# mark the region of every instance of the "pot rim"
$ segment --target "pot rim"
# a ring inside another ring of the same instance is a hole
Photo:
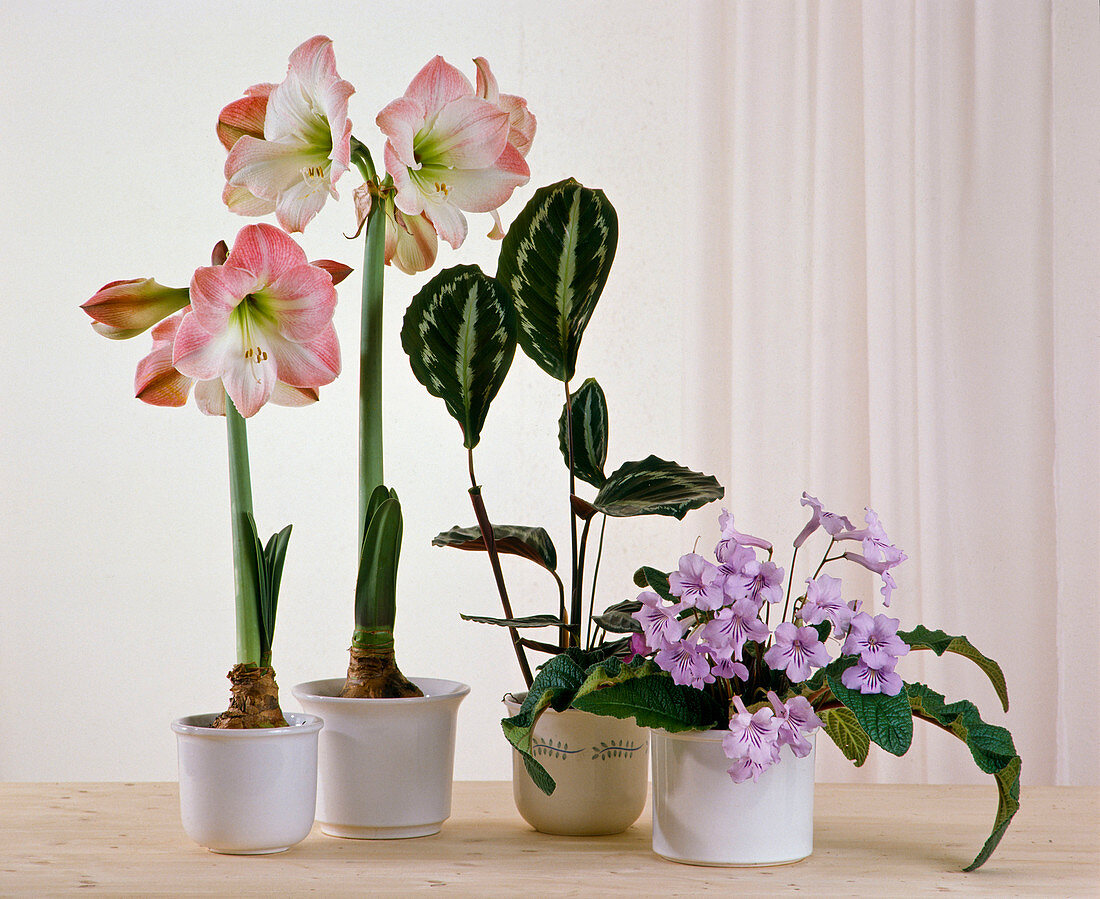
[[[340,677],[303,682],[292,686],[291,691],[296,699],[338,705],[356,705],[366,703],[383,707],[392,707],[402,705],[424,705],[449,702],[465,697],[470,691],[470,685],[447,679],[412,677],[408,679],[425,691],[426,695],[417,697],[369,698],[342,697],[317,690],[326,688],[339,690],[346,678]],[[425,687],[432,684],[437,692],[429,692]]]
[[[247,739],[281,738],[319,732],[324,724],[320,717],[303,713],[283,712],[290,727],[273,727],[240,729],[216,728],[209,726],[220,713],[212,713],[180,717],[172,721],[171,728],[176,734],[185,735],[214,737],[230,739]],[[204,725],[198,722],[208,722]]]

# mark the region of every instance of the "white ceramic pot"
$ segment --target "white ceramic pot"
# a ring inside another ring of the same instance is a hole
[[[636,821],[644,807],[648,785],[648,732],[630,720],[599,716],[574,709],[559,712],[549,709],[538,719],[533,732],[532,753],[557,783],[554,793],[547,797],[528,776],[521,754],[513,750],[513,793],[517,810],[526,821],[542,833],[577,836],[616,834],[624,831]],[[510,717],[518,713],[522,697],[509,696],[504,701]]]
[[[218,729],[211,727],[216,714],[182,717],[171,724],[177,738],[181,819],[186,834],[198,844],[221,854],[267,854],[283,851],[307,837],[313,825],[317,785],[318,734],[323,722],[313,715],[285,714],[289,727],[246,729]]]
[[[793,756],[788,745],[781,748],[781,760],[760,775],[758,782],[734,783],[726,772],[732,763],[721,749],[725,730],[677,733],[653,730],[653,850],[659,855],[681,863],[716,866],[753,866],[786,864],[800,860],[812,854],[815,751],[800,759]]]
[[[389,839],[424,836],[437,833],[450,814],[457,711],[470,686],[455,681],[426,678],[410,678],[425,693],[422,697],[382,699],[340,698],[343,677],[298,684],[291,690],[305,711],[321,716],[326,723],[320,741],[317,819],[323,832],[332,836],[363,839]]]

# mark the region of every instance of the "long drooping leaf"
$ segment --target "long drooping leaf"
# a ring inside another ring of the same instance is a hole
[[[898,636],[913,649],[930,649],[938,656],[942,656],[945,651],[961,655],[973,661],[989,677],[1005,712],[1010,708],[1006,682],[1003,672],[998,663],[984,655],[973,646],[965,636],[951,636],[940,630],[932,631],[921,625],[910,631],[898,631]]]
[[[556,569],[556,549],[547,531],[543,528],[509,525],[493,525],[492,529],[497,553],[517,555],[530,560],[551,571]],[[456,527],[436,535],[431,544],[435,546],[445,546],[472,551],[485,551],[485,544],[479,527]]]
[[[634,573],[634,583],[641,588],[650,587],[663,599],[669,602],[677,601],[670,593],[669,580],[668,575],[651,566],[643,566]]]
[[[981,770],[994,776],[998,790],[998,805],[992,831],[976,858],[963,870],[971,871],[985,863],[1001,840],[1019,806],[1021,759],[1017,753],[1010,733],[1005,728],[983,722],[974,703],[964,700],[947,704],[943,696],[922,683],[905,684],[913,714],[950,732],[966,743],[976,763]]]
[[[573,378],[581,338],[606,282],[614,258],[618,233],[616,212],[602,191],[587,189],[571,178],[538,190],[512,224],[502,242],[496,277],[514,302],[518,318],[518,341],[525,353],[550,375],[566,383]]]
[[[490,405],[506,376],[514,356],[516,341],[516,317],[513,305],[498,283],[475,266],[460,266],[445,270],[428,282],[414,298],[405,314],[401,334],[402,346],[409,357],[413,373],[432,395],[442,398],[463,431],[465,448],[476,447]]]
[[[377,489],[371,499],[373,514],[369,517],[362,540],[359,571],[356,584],[355,607],[355,623],[357,628],[393,628],[396,611],[396,582],[403,527],[401,508],[396,492],[388,489],[388,497],[375,504]]]
[[[592,504],[600,511],[610,516],[623,517],[654,514],[671,516],[682,519],[689,510],[696,509],[723,496],[724,490],[715,478],[652,455],[643,460],[625,463],[608,477]]]
[[[722,711],[709,695],[689,687],[677,685],[650,660],[642,659],[626,664],[617,658],[604,659],[583,670],[571,655],[564,653],[551,659],[540,671],[525,702],[517,715],[501,722],[506,736],[523,756],[528,771],[539,788],[549,795],[555,787],[552,777],[530,754],[531,737],[537,720],[548,706],[560,711],[570,707],[600,715],[634,719],[641,727],[659,727],[672,731],[712,728],[722,716]]]
[[[854,713],[847,706],[823,711],[820,716],[823,723],[823,728],[844,755],[858,767],[865,763],[870,745],[870,739],[859,723]]]
[[[831,691],[838,701],[851,710],[860,725],[872,741],[896,756],[903,756],[912,742],[912,714],[904,686],[896,696],[890,696],[884,693],[863,693],[849,689],[841,683],[841,675],[845,669],[857,662],[854,656],[843,656],[825,668],[825,678]]]
[[[460,614],[460,617],[464,620],[507,627],[524,628],[532,628],[553,626],[558,627],[566,627],[566,623],[556,616],[544,614],[514,618],[499,618],[483,616]]]
[[[641,623],[632,615],[641,609],[642,605],[638,600],[627,600],[608,607],[601,615],[593,617],[594,622],[610,633],[642,633]]]
[[[573,466],[576,477],[599,489],[607,479],[603,470],[606,460],[608,437],[608,412],[604,393],[594,378],[588,378],[571,396],[568,406],[572,421]],[[564,405],[559,422],[559,443],[566,466],[570,464],[569,431],[569,416]]]

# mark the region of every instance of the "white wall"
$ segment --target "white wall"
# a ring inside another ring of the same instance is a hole
[[[380,155],[382,142],[372,119],[436,52],[474,76],[472,57],[487,56],[504,90],[526,96],[540,126],[529,160],[533,179],[502,211],[507,224],[537,187],[570,175],[606,191],[621,216],[617,262],[580,354],[578,377],[597,376],[611,409],[610,463],[656,454],[680,460],[680,314],[691,293],[680,263],[695,223],[675,194],[686,111],[683,103],[687,26],[677,5],[655,6],[639,17],[634,3],[272,3],[263,8],[222,3],[5,3],[1,83],[3,233],[0,287],[4,328],[0,557],[0,780],[168,780],[176,776],[171,718],[224,707],[235,646],[224,424],[188,408],[156,409],[132,399],[133,367],[148,350],[148,336],[116,344],[95,336],[78,305],[108,280],[149,275],[183,286],[219,238],[230,239],[245,222],[220,204],[224,151],[213,134],[218,110],[254,82],[282,80],[290,50],[315,33],[333,37],[340,74],[356,86],[350,111],[355,133]],[[401,495],[406,517],[398,627],[399,659],[406,674],[457,678],[473,686],[460,717],[457,778],[509,778],[508,748],[499,730],[500,696],[521,683],[505,631],[458,620],[459,611],[498,614],[498,602],[485,558],[429,546],[438,530],[472,521],[459,428],[413,378],[397,337],[404,308],[437,267],[419,278],[387,270],[385,336],[386,475]],[[356,503],[356,382],[358,273],[341,286],[337,322],[347,370],[316,405],[303,409],[266,408],[249,423],[256,515],[265,532],[293,521],[274,656],[286,708],[295,709],[291,684],[343,673],[352,626]],[[487,503],[496,521],[546,525],[567,558],[566,479],[556,444],[561,387],[520,354],[492,410],[476,456]],[[605,604],[627,597],[636,564],[675,559],[682,541],[675,520],[611,521],[601,576]],[[361,243],[340,236],[354,231],[350,172],[340,184],[342,203],[329,203],[300,239],[310,258],[332,257],[361,268]],[[506,562],[518,613],[555,610],[557,590],[543,572]],[[489,216],[476,216],[465,247],[440,251],[440,265],[476,262],[493,272],[498,245],[488,240]]]

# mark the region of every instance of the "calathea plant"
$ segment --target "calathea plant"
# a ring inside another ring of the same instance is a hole
[[[584,672],[628,651],[628,637],[607,641],[608,624],[621,614],[613,608],[606,617],[592,614],[606,518],[661,514],[678,518],[724,495],[716,479],[652,455],[606,473],[608,408],[601,386],[591,377],[572,390],[581,340],[606,283],[615,254],[618,230],[616,212],[604,194],[569,179],[539,189],[504,235],[495,278],[470,265],[443,270],[416,295],[403,321],[402,342],[415,376],[433,396],[440,397],[461,428],[467,456],[476,525],[453,528],[436,536],[435,545],[487,553],[505,615],[462,615],[468,620],[507,627],[527,688],[540,681],[532,676],[527,650],[546,653]],[[517,344],[540,368],[563,385],[564,401],[557,428],[558,444],[567,470],[571,549],[568,588],[558,573],[558,553],[550,536],[542,526],[491,523],[474,467],[474,455],[490,404],[507,376]],[[500,562],[502,553],[522,557],[545,569],[557,587],[557,612],[517,618],[511,606]],[[599,515],[599,544],[589,583],[585,582],[590,532]],[[539,629],[556,630],[556,638],[535,640],[519,633]],[[596,494],[587,500],[578,495],[578,480],[591,485]],[[531,769],[548,792],[552,783],[538,765]]]
[[[353,192],[359,235],[365,228],[360,351],[358,523],[359,559],[350,665],[341,697],[394,697],[422,695],[420,689],[401,673],[395,659],[396,580],[402,533],[402,510],[396,493],[383,479],[381,338],[384,266],[391,264],[410,274],[428,269],[436,262],[437,236],[457,250],[467,235],[465,212],[490,212],[494,221],[489,237],[501,238],[497,209],[530,177],[525,158],[537,126],[523,98],[501,93],[485,58],[476,58],[476,85],[437,55],[411,81],[404,95],[381,109],[375,121],[386,139],[384,150],[385,173],[379,175],[368,147],[351,133],[349,99],[356,90],[338,74],[331,40],[317,35],[293,50],[284,82],[251,86],[245,96],[227,105],[219,115],[218,134],[227,151],[224,200],[229,209],[243,215],[273,214],[287,232],[303,231],[330,197],[337,198],[336,181],[355,164],[364,180]]]
[[[254,519],[245,421],[268,402],[297,407],[318,401],[318,387],[332,382],[340,371],[340,354],[332,319],[336,304],[335,285],[352,270],[329,259],[308,263],[304,252],[285,232],[267,224],[245,226],[238,234],[231,251],[223,241],[214,247],[211,266],[197,268],[188,288],[167,288],[148,278],[109,282],[82,306],[97,332],[113,339],[127,339],[152,328],[153,349],[138,365],[135,380],[136,398],[154,406],[184,406],[193,386],[196,403],[204,414],[226,417],[229,452],[229,476],[236,607],[237,660],[229,675],[232,684],[231,705],[212,725],[221,729],[285,726],[270,658],[282,571],[291,529],[289,524],[263,544]]]

